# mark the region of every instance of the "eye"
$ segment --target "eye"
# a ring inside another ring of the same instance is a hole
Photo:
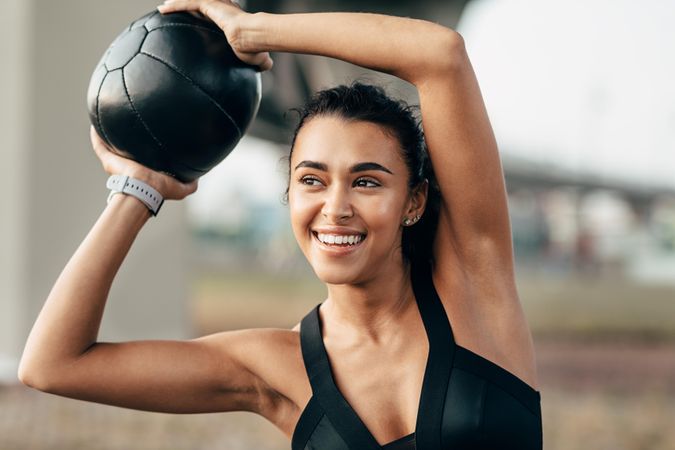
[[[300,183],[309,186],[319,186],[323,183],[317,178],[313,176],[301,176],[299,180]]]
[[[354,186],[359,187],[363,187],[370,188],[382,186],[378,182],[372,179],[368,178],[360,178],[356,180],[355,179]]]

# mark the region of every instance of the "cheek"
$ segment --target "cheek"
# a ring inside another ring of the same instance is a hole
[[[392,193],[378,199],[375,201],[369,201],[362,210],[366,214],[370,217],[373,222],[382,225],[390,225],[396,227],[401,219],[405,205],[402,202],[402,196]]]
[[[289,192],[289,211],[292,228],[296,237],[303,236],[316,213],[316,201],[305,195],[299,195],[291,190]]]
[[[381,233],[384,231],[390,234],[393,222],[392,218],[393,216],[393,210],[392,205],[385,202],[380,202],[374,203],[374,202],[366,207],[361,209],[361,214],[371,232],[376,232]]]
[[[359,205],[359,214],[367,226],[373,237],[377,236],[377,246],[383,245],[385,246],[394,245],[401,240],[398,236],[404,207],[401,200],[397,195],[393,194],[375,198],[371,198]]]

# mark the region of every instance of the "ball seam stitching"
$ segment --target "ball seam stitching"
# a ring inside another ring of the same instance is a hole
[[[106,79],[110,72],[106,70],[106,72],[103,78],[100,83],[96,97],[96,119],[100,130],[103,135],[103,137],[107,142],[108,144],[113,145],[103,127],[100,116],[100,94],[104,83]]]
[[[202,26],[195,25],[189,24],[181,24],[176,23],[172,24],[167,24],[161,25],[150,30],[147,31],[150,32],[164,28],[179,27],[201,30],[222,36],[224,36],[224,33]]]
[[[148,133],[161,149],[164,150],[164,146],[163,145],[150,129],[143,119],[139,112],[136,108],[132,99],[128,91],[124,70],[122,68],[122,78],[124,90],[130,105],[134,113]]]
[[[179,69],[171,64],[163,60],[157,56],[149,53],[147,51],[141,50],[139,53],[147,56],[165,65],[176,72],[186,80],[193,86],[203,94],[204,94],[209,101],[227,117],[235,128],[239,136],[240,140],[242,136],[242,133],[239,127],[231,116],[210,96],[208,92],[196,83],[189,77]]]

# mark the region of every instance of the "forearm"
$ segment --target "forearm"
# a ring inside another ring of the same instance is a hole
[[[107,297],[114,278],[138,233],[150,216],[147,208],[135,198],[120,194],[114,196],[89,233],[69,261],[55,283],[35,323],[27,341],[21,363],[20,376],[39,371],[57,369],[79,357],[96,342]]]
[[[232,37],[233,44],[239,51],[252,52],[275,51],[321,55],[346,61],[350,63],[394,75],[414,84],[428,72],[446,69],[456,57],[455,49],[463,46],[460,36],[449,28],[424,20],[366,13],[330,13],[284,14],[255,13],[244,17],[238,22]]]

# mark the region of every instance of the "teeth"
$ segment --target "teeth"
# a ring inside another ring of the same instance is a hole
[[[329,234],[317,233],[317,236],[320,241],[326,244],[345,245],[353,245],[359,243],[363,239],[363,235],[348,235],[350,236],[342,235],[335,235]]]

